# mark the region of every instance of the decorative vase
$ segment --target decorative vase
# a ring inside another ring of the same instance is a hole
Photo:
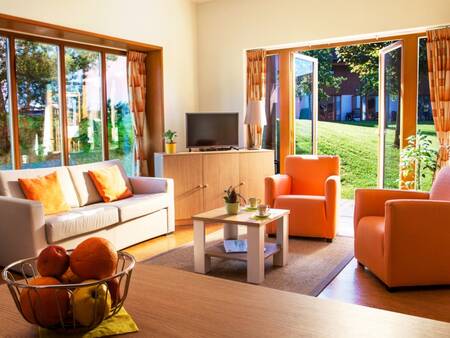
[[[175,154],[176,152],[176,143],[166,143],[165,146],[165,152],[168,154]]]
[[[225,205],[226,211],[228,215],[237,215],[239,211],[239,203],[237,202],[235,203],[225,203]]]

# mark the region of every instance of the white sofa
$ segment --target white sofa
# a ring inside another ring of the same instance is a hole
[[[112,160],[103,162],[63,167],[0,171],[0,266],[5,266],[16,260],[38,255],[42,249],[51,244],[60,245],[68,249],[72,249],[87,237],[98,236],[108,239],[119,249],[174,231],[175,226],[174,213],[174,193],[173,180],[149,177],[127,177],[119,160]],[[66,200],[71,207],[69,212],[45,216],[42,203],[25,199],[17,179],[45,175],[57,171]],[[128,186],[134,195],[129,198],[105,204],[97,191],[87,172],[89,170],[113,165],[118,165]]]

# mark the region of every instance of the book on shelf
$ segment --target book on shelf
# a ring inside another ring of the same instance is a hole
[[[246,253],[248,249],[247,248],[247,240],[224,240],[224,244],[223,242],[225,252],[228,253]],[[264,248],[264,251],[266,251],[266,248]]]

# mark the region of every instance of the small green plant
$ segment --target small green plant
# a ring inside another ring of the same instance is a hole
[[[166,141],[166,143],[171,144],[175,143],[175,137],[177,137],[177,132],[169,129],[163,135]]]
[[[246,200],[242,195],[235,191],[238,186],[231,186],[226,190],[224,192],[225,194],[224,199],[226,203],[238,203],[242,200],[246,205]]]
[[[400,164],[402,169],[402,176],[407,178],[414,175],[414,180],[404,181],[405,186],[410,189],[415,188],[420,191],[422,187],[422,181],[426,176],[427,171],[431,173],[434,176],[437,166],[436,161],[438,152],[432,148],[432,143],[428,136],[424,134],[418,129],[417,136],[414,135],[407,138],[408,144],[402,151]]]

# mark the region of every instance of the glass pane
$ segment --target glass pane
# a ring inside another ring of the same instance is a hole
[[[10,130],[9,90],[8,83],[8,43],[7,38],[0,36],[0,136],[0,170],[8,169],[12,169],[11,144],[12,140]]]
[[[126,56],[107,54],[106,59],[107,100],[108,135],[109,145],[109,157],[112,159],[120,159],[122,162],[128,175],[134,175],[134,140],[133,121],[129,106],[127,82],[127,65]]]
[[[280,170],[279,160],[280,122],[279,95],[279,55],[273,55],[266,58],[266,112],[267,124],[264,128],[263,135],[263,149],[273,149],[275,152],[275,172],[279,174]]]
[[[69,150],[69,161],[70,165],[100,161],[103,159],[102,107],[101,84],[101,66],[100,52],[65,47],[66,88],[67,114],[67,123]]]
[[[426,45],[427,39],[423,38],[419,40],[419,58],[418,93],[417,126],[417,131],[420,131],[422,135],[425,135],[430,142],[431,140],[431,148],[438,151],[439,147],[439,142],[438,142],[434,125],[430,100],[430,91],[428,74],[427,55]],[[423,168],[423,164],[421,164],[420,171],[417,176],[416,183],[416,189],[421,190],[429,191],[431,188],[433,177],[433,171]]]
[[[384,179],[383,186],[386,188],[399,188],[400,142],[400,119],[401,115],[400,111],[399,97],[401,81],[401,48],[398,48],[384,55],[385,64],[383,69],[385,82],[383,90],[385,99],[384,106],[385,113],[384,138]]]
[[[25,40],[15,39],[16,57],[17,92],[19,115],[19,139],[22,168],[47,167],[58,166],[62,164],[61,157],[61,131],[59,97],[58,54],[58,46]]]
[[[313,73],[314,67],[313,62],[296,57],[295,60],[295,154],[312,154],[313,150],[312,132],[313,104]]]

